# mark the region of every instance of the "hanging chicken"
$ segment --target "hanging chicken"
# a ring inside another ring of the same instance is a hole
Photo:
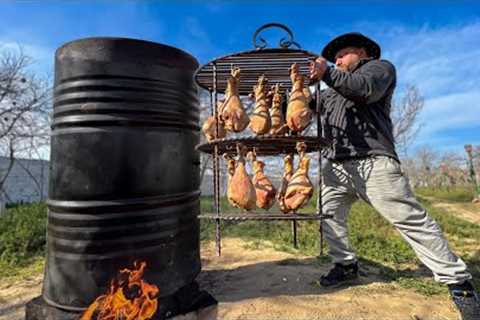
[[[306,145],[302,142],[297,144],[297,150],[300,156],[298,168],[291,178],[288,184],[284,198],[284,203],[287,209],[294,212],[308,203],[313,194],[313,186],[309,178],[308,174],[310,158],[305,155]]]
[[[236,162],[234,158],[230,155],[225,153],[223,156],[227,163],[227,171],[228,177],[227,184],[227,188],[230,188],[230,184],[233,176],[235,172],[235,166]],[[237,204],[231,201],[230,198],[231,197],[227,197],[230,204],[235,207],[237,206]]]
[[[271,127],[271,122],[269,110],[269,106],[267,102],[267,85],[268,79],[263,75],[259,77],[256,87],[254,85],[254,90],[255,106],[252,114],[250,117],[250,122],[249,126],[254,133],[258,135],[262,135],[268,133]]]
[[[202,126],[202,130],[206,137],[208,142],[213,141],[211,140],[215,139],[216,121],[214,116],[209,116]],[[218,137],[219,138],[224,138],[226,135],[226,131],[224,127],[224,123],[219,116]],[[217,104],[217,109],[219,114],[221,113],[221,109],[223,105],[223,100],[221,103],[220,100]]]
[[[286,119],[288,127],[294,132],[302,132],[310,123],[312,116],[312,112],[309,108],[307,98],[304,92],[304,77],[300,74],[298,65],[295,62],[290,69],[290,76],[292,84],[292,90],[290,95],[288,104],[287,111]]]
[[[287,213],[290,211],[286,206],[284,200],[284,198],[288,184],[293,174],[293,155],[289,154],[288,155],[284,157],[284,172],[280,189],[278,193],[277,194],[277,199],[279,206],[280,210],[285,213]]]
[[[306,98],[307,105],[307,107],[310,102],[311,102],[312,98],[312,94],[308,86],[303,88],[303,92]]]
[[[265,163],[256,159],[256,155],[255,150],[249,153],[249,157],[253,164],[254,175],[252,181],[256,191],[256,206],[263,209],[267,210],[271,208],[275,200],[276,190],[270,180],[266,177],[264,173],[264,169]]]
[[[233,206],[249,210],[255,209],[256,199],[256,192],[251,180],[248,174],[247,174],[245,166],[244,151],[240,146],[237,146],[238,158],[233,176],[231,177],[230,182],[227,189],[227,196],[229,201]]]
[[[231,71],[231,75],[228,80],[227,84],[227,88],[225,94],[225,101],[221,109],[222,109],[220,115],[221,119],[224,123],[225,129],[232,132],[241,132],[246,128],[250,121],[241,101],[239,95],[238,87],[239,87],[240,72],[240,68],[233,68]]]
[[[271,115],[270,113],[272,123],[271,127],[270,134],[275,135],[283,135],[288,132],[288,127],[285,122],[284,116],[282,112],[282,96],[280,93],[280,86],[278,83],[274,86],[272,86],[272,96],[273,94],[272,100]]]

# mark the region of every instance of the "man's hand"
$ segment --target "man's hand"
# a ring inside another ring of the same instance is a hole
[[[310,74],[310,79],[312,82],[316,82],[322,79],[326,71],[328,66],[327,64],[327,60],[322,57],[318,57],[315,61],[311,61],[310,64],[309,68]]]

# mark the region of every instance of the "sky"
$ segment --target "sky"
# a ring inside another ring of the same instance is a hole
[[[445,151],[462,152],[465,143],[480,144],[480,20],[480,1],[267,1],[128,1],[124,0],[98,1],[12,1],[2,0],[0,4],[0,48],[14,48],[20,45],[26,53],[34,58],[33,71],[52,77],[55,50],[66,42],[85,37],[110,36],[144,39],[177,47],[191,54],[202,64],[218,57],[241,51],[254,49],[251,37],[259,27],[267,23],[276,22],[288,26],[293,32],[295,41],[308,51],[319,53],[329,40],[343,33],[354,31],[363,33],[378,42],[382,49],[382,58],[392,61],[397,69],[397,86],[395,98],[400,100],[403,90],[409,85],[416,85],[425,99],[425,105],[420,117],[422,128],[414,142],[410,147],[412,152],[417,148],[426,146],[441,152]],[[273,48],[278,46],[278,40],[286,34],[276,30],[269,30],[262,34]]]

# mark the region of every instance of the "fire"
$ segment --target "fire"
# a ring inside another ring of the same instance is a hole
[[[133,270],[126,269],[120,270],[118,278],[111,281],[110,289],[108,293],[100,296],[93,302],[83,314],[80,320],[149,320],[156,312],[158,303],[157,299],[159,291],[157,286],[146,283],[142,278],[147,263],[135,261]]]

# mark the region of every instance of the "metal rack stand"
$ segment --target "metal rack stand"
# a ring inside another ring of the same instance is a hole
[[[266,135],[241,138],[231,138],[215,139],[208,143],[197,145],[198,150],[213,155],[213,165],[214,203],[215,212],[209,213],[202,213],[199,218],[216,220],[216,255],[221,256],[221,233],[220,224],[221,220],[234,221],[259,220],[292,221],[293,244],[297,249],[297,221],[318,220],[319,224],[320,255],[323,255],[323,239],[322,220],[332,217],[322,213],[322,161],[321,152],[323,148],[329,146],[329,142],[324,138],[321,115],[322,113],[320,101],[320,84],[316,83],[316,93],[317,136],[278,136]],[[296,142],[304,142],[307,146],[306,152],[319,152],[317,199],[316,212],[285,214],[281,212],[275,213],[264,212],[232,213],[226,214],[220,212],[220,193],[219,154],[235,154],[237,144],[240,143],[250,150],[255,148],[256,154],[269,156],[282,154],[295,153]],[[216,136],[218,137],[218,128],[217,91],[225,92],[230,72],[232,66],[239,67],[242,73],[239,89],[239,96],[246,96],[250,93],[259,76],[263,74],[273,83],[279,83],[286,91],[292,87],[288,69],[293,63],[297,63],[301,73],[306,74],[309,67],[309,63],[316,55],[304,50],[294,41],[292,32],[282,24],[272,23],[260,27],[253,36],[253,43],[257,50],[241,52],[215,59],[200,67],[195,74],[195,79],[199,86],[207,89],[210,93],[210,98],[212,115],[217,119]],[[267,43],[262,37],[257,42],[257,37],[261,31],[271,27],[279,27],[288,33],[289,39],[281,38],[280,43],[280,48],[266,49]],[[298,49],[289,49],[293,45]],[[309,85],[306,79],[305,85]]]

